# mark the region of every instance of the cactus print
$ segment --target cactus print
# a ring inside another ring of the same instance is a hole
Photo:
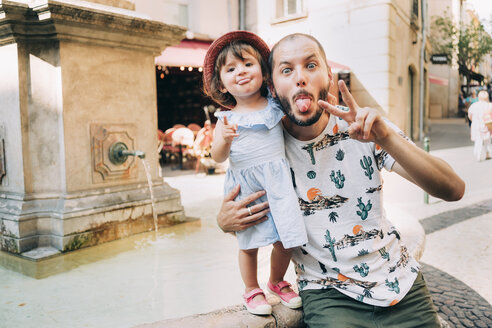
[[[307,177],[310,179],[315,179],[316,177],[316,172],[312,171],[310,171],[307,173]]]
[[[411,287],[419,264],[410,256],[400,240],[400,234],[384,216],[382,204],[382,183],[380,171],[383,167],[390,170],[394,159],[380,146],[370,142],[360,143],[348,137],[348,123],[332,116],[324,132],[313,141],[305,142],[293,139],[291,144],[286,143],[292,166],[296,173],[296,180],[299,205],[304,213],[304,219],[309,231],[310,244],[295,251],[293,255],[295,261],[303,261],[306,270],[299,275],[298,285],[305,289],[319,289],[336,288],[348,296],[371,305],[387,307],[400,300]]]
[[[356,265],[353,267],[354,271],[359,273],[361,276],[362,277],[366,277],[368,275],[369,271],[369,265],[368,267],[367,263],[361,263],[361,265]]]
[[[344,159],[345,153],[343,150],[339,149],[336,154],[335,158],[339,161],[342,161]]]
[[[341,174],[340,170],[337,171],[335,177],[335,171],[332,170],[330,176],[331,181],[334,182],[337,189],[340,189],[344,187],[345,177],[343,174]]]
[[[392,291],[398,294],[400,293],[399,283],[397,278],[395,276],[395,278],[394,282],[387,281],[389,280],[387,278],[385,281],[385,285],[390,288],[387,290]]]
[[[367,177],[371,180],[372,179],[372,175],[374,172],[374,170],[372,166],[372,159],[369,157],[364,155],[360,162],[361,167],[363,168],[365,172],[364,172]]]
[[[306,151],[307,151],[310,157],[312,165],[316,165],[316,160],[314,155],[314,151],[319,151],[326,148],[327,147],[332,146],[336,144],[342,140],[349,139],[349,135],[348,132],[339,132],[334,135],[326,134],[325,135],[321,140],[315,143],[311,143],[301,148]]]
[[[368,216],[369,211],[372,209],[372,205],[369,199],[366,205],[362,201],[362,197],[360,197],[357,199],[358,201],[357,207],[361,210],[356,212],[361,218],[362,220],[366,220]]]

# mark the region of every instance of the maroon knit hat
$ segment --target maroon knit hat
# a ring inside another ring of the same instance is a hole
[[[257,49],[265,62],[268,63],[270,51],[268,45],[257,35],[251,32],[241,30],[237,31],[233,31],[225,34],[215,40],[209,47],[205,56],[203,67],[203,84],[205,89],[209,94],[210,90],[210,85],[214,70],[217,57],[221,50],[230,43],[235,40],[240,40],[245,42]]]

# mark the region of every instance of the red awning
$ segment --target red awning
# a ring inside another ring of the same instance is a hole
[[[334,73],[336,73],[340,71],[349,71],[351,70],[350,67],[338,63],[330,60],[327,60],[328,65],[329,65]]]
[[[449,85],[447,84],[449,83],[447,78],[440,77],[432,74],[429,74],[428,77],[429,77],[429,81],[430,83],[445,86]]]
[[[198,41],[192,40],[182,40],[180,44],[166,48],[161,54],[161,55],[155,58],[155,64],[157,65],[173,67],[178,67],[182,66],[189,67],[202,67],[204,58],[207,50],[211,43],[211,42]]]

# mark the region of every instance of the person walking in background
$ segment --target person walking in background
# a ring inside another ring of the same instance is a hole
[[[471,92],[471,93],[465,100],[469,108],[472,104],[478,101],[478,98],[477,93],[473,88]]]
[[[226,195],[239,183],[245,195],[262,190],[267,190],[271,212],[267,221],[236,233],[239,246],[239,267],[245,285],[244,304],[249,312],[258,315],[269,315],[272,311],[271,305],[267,302],[263,291],[259,287],[257,276],[257,260],[258,248],[273,244],[270,278],[267,284],[268,290],[280,297],[282,304],[290,308],[298,308],[302,306],[301,298],[290,288],[291,284],[283,280],[291,258],[292,248],[307,244],[307,235],[297,197],[291,181],[291,175],[285,153],[282,127],[280,121],[284,115],[279,104],[274,103],[271,97],[266,97],[268,93],[267,84],[269,78],[268,61],[270,50],[264,41],[255,34],[244,31],[236,31],[225,34],[212,43],[207,52],[204,62],[204,91],[216,102],[227,109],[214,114],[218,118],[211,150],[212,158],[219,163],[229,158],[230,166],[226,173],[224,190]],[[251,208],[246,209],[251,215]]]
[[[469,122],[468,121],[467,114],[467,107],[465,102],[465,98],[462,92],[459,94],[458,103],[458,117],[465,117],[465,121]]]
[[[487,86],[487,90],[489,97],[489,101],[492,101],[492,82],[490,84],[489,82]]]
[[[478,98],[475,90],[472,90],[470,95],[469,96],[465,98],[465,103],[466,113],[466,118],[468,122],[469,127],[471,127],[471,124],[472,122],[468,114],[468,111],[471,105],[479,100],[478,99]]]
[[[471,130],[470,128],[471,139],[474,143],[474,149],[473,153],[477,161],[481,161],[492,156],[491,134],[485,123],[485,116],[490,114],[491,108],[491,104],[489,101],[489,96],[487,91],[484,90],[479,92],[478,97],[478,101],[471,105],[468,110],[468,116],[471,122]]]

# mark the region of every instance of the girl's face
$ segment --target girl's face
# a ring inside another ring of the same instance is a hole
[[[225,63],[220,70],[220,78],[222,85],[221,92],[225,93],[229,92],[235,99],[251,97],[261,93],[261,87],[263,83],[263,77],[260,64],[255,56],[245,51],[243,51],[242,55],[245,60],[235,57],[230,51],[227,56]]]

